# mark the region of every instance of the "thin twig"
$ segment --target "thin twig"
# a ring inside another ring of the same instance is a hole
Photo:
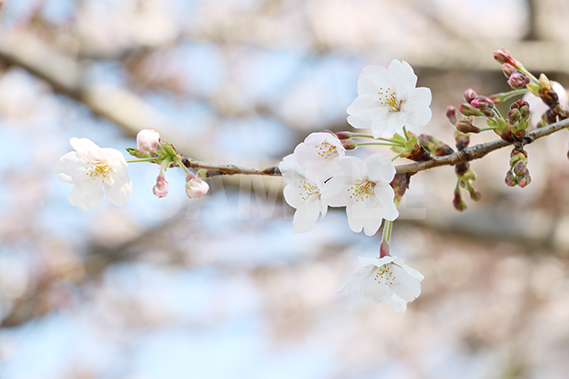
[[[397,173],[406,173],[413,174],[430,168],[467,162],[482,158],[491,152],[515,144],[522,146],[529,144],[538,139],[569,127],[569,118],[556,123],[530,131],[526,135],[520,142],[508,142],[500,139],[486,143],[475,145],[449,155],[441,157],[435,157],[426,161],[396,166]],[[198,161],[184,157],[183,162],[188,168],[201,169],[208,169],[206,177],[210,177],[222,175],[256,175],[281,176],[282,174],[277,166],[273,166],[262,169],[241,167],[234,165],[214,165]]]

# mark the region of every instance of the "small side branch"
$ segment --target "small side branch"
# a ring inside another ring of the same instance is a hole
[[[440,166],[451,165],[455,165],[459,163],[467,162],[482,158],[491,152],[515,144],[500,139],[486,143],[475,145],[456,152],[447,156],[437,157],[421,162],[396,166],[397,174],[407,173],[412,175],[421,171]],[[186,167],[196,169],[208,169],[206,176],[208,178],[221,175],[250,175],[281,176],[282,174],[277,166],[273,166],[262,169],[241,167],[234,165],[214,165],[183,157],[182,161]],[[531,143],[538,139],[554,133],[569,127],[569,118],[556,123],[543,127],[528,132],[519,145],[523,146]]]

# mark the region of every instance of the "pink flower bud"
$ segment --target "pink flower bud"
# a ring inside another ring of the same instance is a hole
[[[356,149],[357,146],[356,143],[351,140],[343,139],[345,140],[341,140],[342,146],[347,150],[352,150]]]
[[[478,97],[475,91],[471,88],[468,88],[464,93],[464,97],[466,102],[470,104],[472,100]]]
[[[517,185],[517,183],[516,179],[512,173],[511,171],[508,171],[506,175],[505,182],[508,186],[512,187]]]
[[[160,135],[157,131],[151,128],[152,129],[145,129],[140,131],[137,135],[137,150],[143,152],[148,152],[155,151],[159,144],[161,140]]]
[[[493,55],[495,60],[502,64],[506,63],[516,68],[520,68],[521,66],[520,62],[516,60],[512,57],[510,52],[504,49],[500,49],[496,51],[495,51]]]
[[[480,128],[477,127],[473,125],[470,121],[466,120],[461,120],[456,123],[456,128],[463,133],[480,133]]]
[[[504,74],[507,78],[510,78],[512,74],[516,72],[516,69],[511,65],[507,63],[504,63],[502,66],[502,70]]]
[[[508,80],[508,84],[514,89],[519,89],[525,87],[530,81],[529,77],[517,72],[516,72],[512,74]]]
[[[336,137],[341,140],[350,139],[352,135],[352,133],[348,132],[337,132],[339,133],[335,133]]]
[[[165,179],[165,178],[162,174],[157,177],[157,183],[153,188],[153,193],[159,198],[165,197],[168,193],[168,183]]]
[[[446,116],[453,126],[454,125],[455,125],[457,121],[456,112],[456,110],[454,106],[448,106],[446,110]]]
[[[206,195],[209,189],[209,185],[204,181],[196,177],[192,174],[188,174],[186,178],[187,183],[185,187],[187,196],[191,199],[195,199],[200,198]]]
[[[485,109],[490,108],[494,105],[489,99],[483,96],[479,96],[471,100],[470,105],[475,108],[481,110]]]

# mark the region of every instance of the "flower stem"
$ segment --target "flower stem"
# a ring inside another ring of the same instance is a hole
[[[400,153],[398,154],[391,159],[392,162],[399,158],[400,158],[400,156],[404,153]]]
[[[369,143],[356,143],[356,146],[375,145],[387,146],[404,147],[404,145],[399,143],[392,142],[388,143],[375,142],[371,142]]]
[[[384,257],[385,256],[389,256],[390,240],[392,231],[393,221],[391,221],[385,220],[383,229],[383,233],[382,240],[380,244],[380,258]]]
[[[403,126],[403,130],[404,134],[406,140],[409,141],[410,139],[409,137],[405,126]]]
[[[360,138],[368,138],[373,139],[375,138],[371,135],[361,134],[351,134],[351,138],[357,137]],[[383,139],[381,138],[376,138],[379,139]]]
[[[128,158],[127,163],[146,162],[158,162],[163,160],[165,158],[161,157],[151,157],[147,158],[133,159],[129,159]]]

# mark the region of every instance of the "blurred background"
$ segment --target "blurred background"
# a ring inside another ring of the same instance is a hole
[[[380,239],[350,232],[344,210],[333,209],[309,234],[292,235],[292,209],[282,201],[282,178],[240,177],[211,180],[211,194],[198,201],[185,197],[183,173],[169,169],[170,195],[160,200],[151,194],[159,167],[147,164],[129,165],[135,193],[124,207],[116,207],[107,201],[86,212],[68,204],[69,185],[54,178],[53,163],[70,149],[70,137],[87,137],[101,146],[119,149],[134,146],[136,131],[152,126],[185,154],[199,160],[262,167],[275,165],[312,131],[347,130],[346,109],[356,96],[357,76],[366,64],[388,65],[392,59],[406,60],[433,94],[433,119],[424,131],[453,145],[453,129],[444,117],[445,106],[461,104],[463,91],[470,87],[484,96],[509,89],[492,52],[506,47],[528,68],[569,86],[569,3],[562,0],[303,0],[0,0],[0,177],[0,378],[4,379],[325,378],[569,378],[569,182],[567,133],[561,132],[527,146],[532,182],[525,190],[504,185],[510,151],[503,149],[472,164],[483,199],[460,214],[451,205],[455,179],[452,167],[442,167],[415,174],[393,236],[393,252],[425,275],[422,295],[401,315],[385,304],[370,306],[359,295],[340,296],[336,292],[359,267],[357,256],[376,256]],[[472,137],[472,144],[495,139],[490,135]]]

